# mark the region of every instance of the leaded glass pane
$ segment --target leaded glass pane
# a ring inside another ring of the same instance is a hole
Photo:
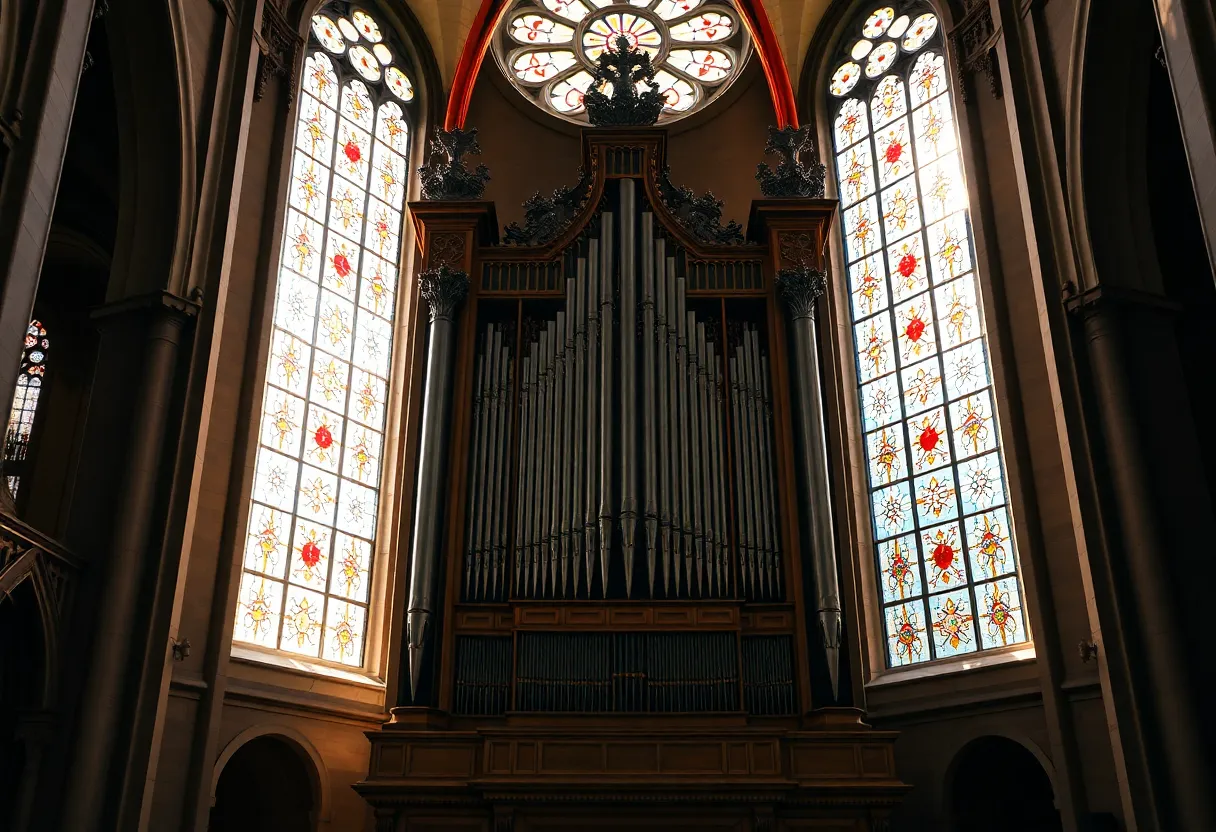
[[[865,452],[888,661],[894,667],[1014,644],[1028,640],[1016,555],[968,213],[969,209],[939,18],[928,3],[914,1],[864,10],[842,39],[826,91],[832,111],[832,129]]]
[[[354,666],[362,665],[382,468],[383,436],[408,173],[409,131],[407,103],[415,97],[407,69],[396,60],[405,51],[390,43],[372,13],[333,3],[313,18],[294,135],[282,250],[269,350],[234,635],[236,641]],[[570,26],[531,26],[536,37],[523,39],[540,44],[569,39]]]

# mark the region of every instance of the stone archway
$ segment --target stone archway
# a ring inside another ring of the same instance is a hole
[[[249,740],[234,752],[224,765],[216,784],[209,824],[209,832],[242,832],[247,829],[270,828],[284,832],[311,832],[316,828],[319,800],[317,793],[318,775],[308,754],[295,743],[283,736],[268,734]]]
[[[946,784],[946,800],[952,832],[971,832],[980,828],[992,832],[1023,832],[1030,829],[1039,832],[1058,832],[1063,829],[1060,815],[1054,804],[1054,790],[1049,776],[1034,754],[1019,742],[1000,736],[985,736],[971,741],[960,750],[952,762]]]

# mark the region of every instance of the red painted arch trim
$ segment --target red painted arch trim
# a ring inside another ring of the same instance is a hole
[[[473,90],[479,70],[490,45],[493,33],[510,0],[483,0],[466,38],[454,77],[446,111],[444,129],[449,130],[464,126]]]
[[[474,86],[482,63],[488,50],[496,27],[510,0],[483,0],[464,44],[454,77],[445,115],[445,129],[449,130],[464,126]],[[761,0],[735,0],[756,47],[770,91],[778,126],[798,126],[797,109],[793,89],[779,43]]]
[[[798,126],[797,106],[787,67],[773,27],[761,0],[735,0],[738,6],[755,44],[770,91],[778,127]]]

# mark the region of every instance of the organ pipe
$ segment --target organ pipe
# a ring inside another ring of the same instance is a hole
[[[415,698],[428,646],[432,640],[433,618],[437,610],[436,595],[440,560],[439,543],[440,496],[443,490],[443,473],[446,467],[448,430],[447,425],[451,394],[450,376],[454,347],[454,313],[468,292],[468,278],[464,273],[443,268],[420,275],[420,294],[428,304],[430,323],[418,469],[418,482],[411,550],[410,591],[406,617],[411,697]]]

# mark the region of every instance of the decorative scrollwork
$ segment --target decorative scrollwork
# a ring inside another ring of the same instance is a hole
[[[781,156],[782,160],[774,170],[766,163],[758,163],[756,177],[764,196],[782,198],[790,197],[823,198],[825,191],[826,167],[814,159],[814,146],[809,125],[798,128],[788,126],[783,128],[770,127],[764,153]]]
[[[480,155],[476,129],[464,130],[458,128],[451,131],[437,130],[428,145],[428,162],[419,168],[423,200],[457,200],[480,199],[484,192],[486,182],[491,178],[485,164],[479,164],[474,171],[469,171],[462,160],[465,155]]]
[[[963,100],[967,102],[970,91],[967,77],[969,73],[982,72],[987,78],[990,91],[995,98],[1002,98],[999,70],[996,61],[996,44],[1001,33],[994,24],[989,3],[971,2],[962,19],[950,34],[958,60],[959,89]]]
[[[585,95],[584,102],[589,120],[593,126],[651,126],[656,123],[664,105],[664,99],[654,82],[656,69],[652,66],[649,54],[630,44],[623,34],[614,39],[614,48],[607,49],[599,55],[593,81]],[[604,84],[612,84],[612,97],[604,94],[601,89]],[[639,83],[647,88],[638,92]]]
[[[551,197],[545,197],[538,192],[524,203],[525,218],[523,227],[514,222],[505,227],[505,243],[509,245],[543,245],[555,240],[570,223],[591,193],[592,178],[580,169],[580,181],[574,186],[555,189]]]
[[[468,276],[465,272],[444,266],[423,272],[419,277],[421,295],[428,304],[431,323],[440,320],[452,320],[455,311],[467,295],[470,284]]]
[[[670,170],[666,167],[658,179],[658,188],[663,202],[684,228],[700,242],[715,245],[736,245],[745,243],[742,226],[733,220],[723,226],[721,222],[723,203],[710,192],[698,197],[690,188],[674,186],[669,179]]]
[[[296,69],[298,53],[302,46],[302,40],[289,23],[285,15],[276,3],[266,3],[262,15],[262,24],[258,42],[260,53],[255,83],[254,100],[259,101],[263,98],[269,77],[276,75],[285,79],[285,101],[288,108],[293,104],[296,89]]]
[[[451,268],[459,269],[464,265],[465,245],[465,239],[462,234],[450,233],[441,233],[433,236],[430,242],[428,257],[428,266],[432,269],[437,269],[445,266]]]
[[[826,292],[826,275],[824,271],[803,266],[796,268],[779,270],[776,281],[778,293],[788,307],[792,318],[796,320],[802,318],[813,317],[818,299]]]
[[[815,238],[809,231],[781,233],[778,237],[778,245],[782,267],[811,267],[816,261]]]

